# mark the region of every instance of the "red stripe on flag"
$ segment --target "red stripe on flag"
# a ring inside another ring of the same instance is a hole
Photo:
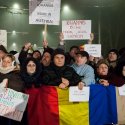
[[[28,119],[27,117],[28,121],[28,125],[32,125],[37,124],[35,125],[40,125],[39,122],[39,112],[41,108],[40,109],[40,104],[41,102],[39,97],[40,95],[39,91],[40,93],[40,89],[38,88],[28,88],[30,89],[26,89],[25,92],[27,94],[29,94],[28,107],[27,105],[28,114],[27,112],[28,115]]]
[[[58,94],[56,88],[57,87],[49,86],[42,86],[41,89],[40,94],[41,92],[42,104],[43,116],[44,120],[44,124],[41,125],[59,125],[59,116],[58,101]]]
[[[26,93],[29,94],[28,106],[27,110],[28,108],[28,125],[35,125],[33,124],[40,125],[59,125],[59,117],[58,100],[58,96],[57,92],[56,87],[48,86],[43,86],[40,88],[31,88],[26,90]]]

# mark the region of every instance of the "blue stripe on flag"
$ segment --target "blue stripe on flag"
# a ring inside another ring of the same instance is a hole
[[[113,86],[104,87],[104,86],[96,84],[97,85],[91,85],[90,88],[90,93],[89,110],[89,114],[90,112],[89,117],[90,125],[102,125],[111,123],[115,123],[116,125],[117,121],[117,115],[116,100],[116,96],[115,87]]]

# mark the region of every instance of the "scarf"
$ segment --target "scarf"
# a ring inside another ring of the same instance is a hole
[[[0,67],[0,73],[5,74],[6,74],[12,71],[17,67],[15,66],[11,66],[7,67],[6,68],[4,67]]]

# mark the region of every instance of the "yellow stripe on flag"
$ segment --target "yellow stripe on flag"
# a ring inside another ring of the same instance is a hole
[[[60,125],[89,125],[89,106],[88,102],[69,102],[69,91],[68,89],[64,90],[62,90],[58,88],[57,87],[58,96],[59,112]]]

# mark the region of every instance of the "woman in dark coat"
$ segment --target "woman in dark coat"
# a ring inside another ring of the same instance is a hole
[[[110,72],[108,63],[104,60],[100,60],[97,64],[96,80],[96,82],[105,86],[108,86],[109,84],[119,87],[125,84],[125,80],[122,74],[122,70],[119,71],[119,73],[116,69],[115,72]]]
[[[22,92],[24,91],[24,83],[21,79],[19,71],[19,69],[18,69],[16,64],[15,63],[15,59],[13,55],[9,54],[5,55],[2,59],[2,63],[0,67],[0,84],[3,80],[5,82],[5,86],[12,89],[17,91]],[[1,117],[0,118],[0,123],[4,125],[25,125],[24,120],[23,118],[21,122],[19,122],[15,121],[7,118]]]
[[[2,58],[2,65],[0,67],[0,83],[5,79],[9,80],[8,81],[8,83],[7,87],[15,90],[21,92],[23,92],[24,88],[24,83],[21,79],[18,66],[15,64],[15,57],[13,55],[9,54],[8,54]]]
[[[42,67],[39,61],[31,57],[32,58],[27,58],[24,63],[22,67],[21,65],[21,72],[20,70],[22,80],[24,81],[26,88],[37,87],[39,87],[41,84],[41,76],[40,76],[42,71]]]
[[[29,125],[33,125],[35,124],[37,125],[40,119],[39,119],[38,115],[40,114],[38,110],[40,107],[41,106],[37,103],[36,103],[39,99],[40,87],[42,82],[41,79],[41,75],[42,69],[41,65],[39,61],[33,58],[27,58],[24,63],[21,67],[21,72],[20,70],[22,80],[24,81],[25,85],[25,93],[29,95],[28,105],[27,108],[27,112],[28,116],[27,116],[29,120],[28,119],[28,123]],[[35,123],[32,123],[32,120],[29,119],[32,118]]]

